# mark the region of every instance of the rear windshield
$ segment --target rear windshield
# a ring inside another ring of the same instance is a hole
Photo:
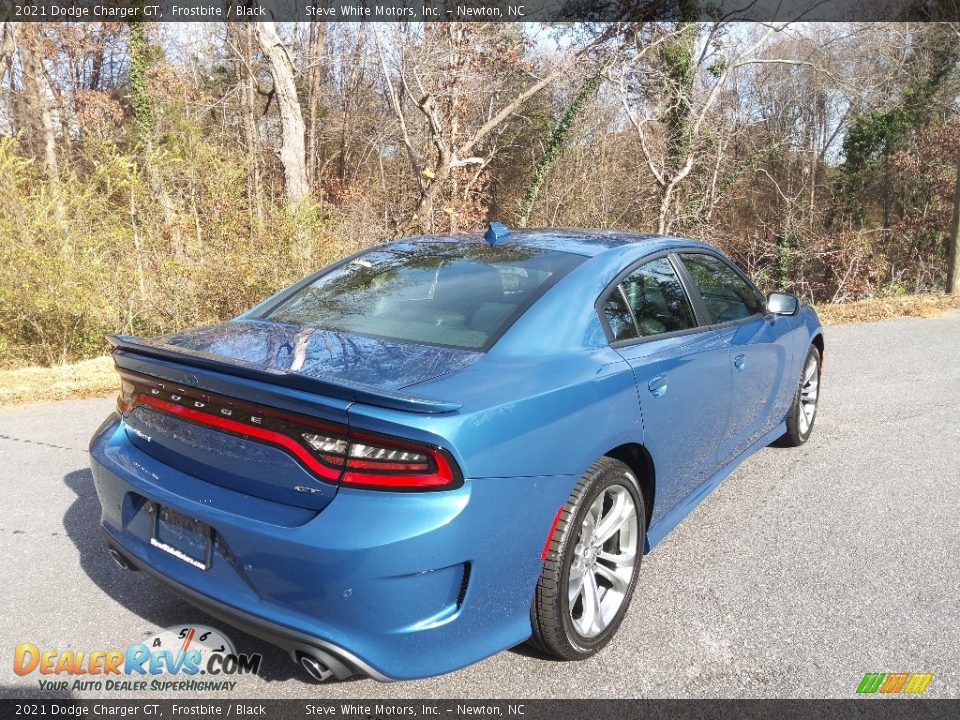
[[[537,248],[448,243],[401,244],[368,252],[322,275],[264,314],[264,319],[397,340],[485,351],[518,316],[563,275],[585,259],[581,256]]]

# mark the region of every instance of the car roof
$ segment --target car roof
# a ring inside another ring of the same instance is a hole
[[[537,229],[510,229],[497,245],[508,246],[531,247],[593,257],[606,251],[627,246],[659,245],[670,246],[698,246],[703,244],[699,241],[685,238],[605,229],[539,228]],[[398,242],[413,243],[447,243],[451,242],[470,243],[487,243],[482,232],[471,232],[446,235],[425,235],[404,238]]]

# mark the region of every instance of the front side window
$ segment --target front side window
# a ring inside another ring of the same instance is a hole
[[[761,301],[754,290],[735,270],[722,260],[711,255],[696,253],[683,253],[680,257],[693,279],[707,308],[711,323],[724,323],[749,317],[762,311]]]
[[[326,273],[263,314],[264,319],[350,333],[468,349],[481,349],[489,346],[525,309],[566,273],[585,259],[579,255],[526,247],[451,243],[413,243],[372,250]]]
[[[685,292],[668,258],[661,258],[642,265],[621,282],[607,298],[604,309],[615,340],[620,340],[658,335],[693,328],[696,324],[693,312]]]

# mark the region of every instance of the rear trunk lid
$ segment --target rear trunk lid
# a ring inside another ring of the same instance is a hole
[[[235,321],[152,339],[112,337],[115,361],[123,379],[121,401],[128,437],[139,449],[167,465],[238,492],[319,511],[334,499],[343,468],[305,441],[304,435],[346,438],[351,404],[358,402],[420,413],[439,413],[457,410],[457,404],[407,393],[402,388],[466,368],[481,356],[475,352],[391,341],[277,323],[244,320]]]
[[[173,349],[203,354],[231,361],[237,361],[271,372],[293,373],[306,378],[320,379],[348,385],[363,385],[386,391],[395,390],[426,381],[443,374],[464,369],[482,356],[478,352],[391,340],[260,320],[235,320],[157,338],[154,343]]]

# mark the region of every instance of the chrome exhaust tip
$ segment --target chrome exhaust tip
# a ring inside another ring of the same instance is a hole
[[[335,672],[323,662],[317,658],[305,654],[301,654],[300,659],[300,664],[312,678],[318,682],[324,682],[333,677]]]
[[[130,571],[135,571],[138,569],[131,565],[121,553],[114,548],[110,547],[108,550],[110,556],[119,568]]]

